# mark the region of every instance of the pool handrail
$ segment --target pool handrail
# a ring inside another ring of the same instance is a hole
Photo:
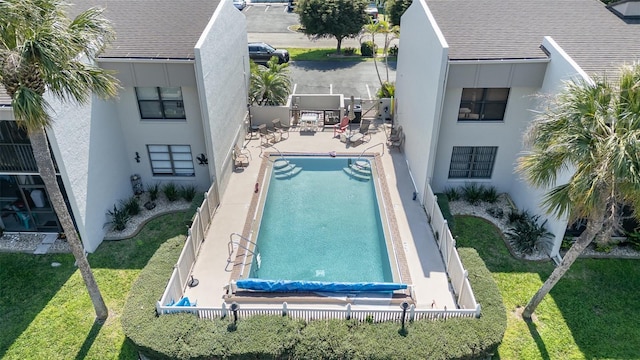
[[[370,149],[379,145],[382,145],[382,154],[380,155],[384,155],[384,143],[380,142],[380,143],[375,144],[368,147],[361,152],[357,158],[356,158],[355,162],[356,164],[359,159],[360,161],[360,159],[366,151]]]
[[[271,145],[270,148],[275,149],[277,153],[278,153],[280,158],[284,161],[288,163],[288,162],[285,158],[281,151],[273,145]],[[267,158],[268,160],[268,157]]]
[[[234,232],[230,234],[230,239],[228,243],[228,249],[229,253],[227,261],[227,266],[231,261],[231,257],[233,253],[233,244],[237,244],[239,248],[240,247],[249,252],[253,255],[257,256],[259,255],[258,246],[255,242],[245,237],[240,234]],[[248,242],[249,243],[254,245],[254,249],[252,250],[247,246],[243,245],[240,241],[234,241],[232,236],[236,236]],[[246,251],[242,263],[242,267],[241,274],[244,274],[244,270],[246,263],[247,254]]]

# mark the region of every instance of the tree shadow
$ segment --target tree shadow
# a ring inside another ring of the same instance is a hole
[[[94,322],[75,358],[76,360],[80,360],[84,359],[87,355],[99,333],[104,323],[103,321],[94,321]]]
[[[536,344],[543,360],[550,360],[550,357],[545,344],[542,338],[537,330],[537,326],[532,320],[528,319],[524,319],[525,323],[526,323],[530,333]]]

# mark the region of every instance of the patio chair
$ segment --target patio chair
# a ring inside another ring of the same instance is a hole
[[[348,138],[350,144],[351,143],[361,143],[368,142],[370,139],[369,129],[371,122],[371,121],[367,119],[363,119],[360,124],[359,131]]]
[[[234,145],[233,153],[232,154],[234,165],[234,169],[242,168],[246,168],[249,164],[249,161],[251,157],[251,155],[249,151],[245,149],[244,150],[239,148],[238,145]]]
[[[290,126],[282,124],[280,119],[275,119],[271,121],[273,122],[274,131],[279,132],[282,139],[288,139]],[[283,136],[286,134],[286,137]]]
[[[336,135],[340,135],[341,134],[346,133],[349,128],[349,124],[350,120],[348,116],[345,115],[342,119],[339,124],[335,124],[334,127],[334,132],[333,136],[336,137]]]
[[[396,149],[397,147],[400,152],[402,152],[402,148],[405,140],[405,135],[401,130],[394,138],[390,137],[387,142],[387,145],[390,149],[395,147]]]
[[[261,138],[261,145],[265,145],[263,144],[269,145],[269,141],[274,142],[275,142],[276,136],[275,138],[275,133],[271,131],[268,129],[266,124],[261,124],[258,126],[258,130]]]

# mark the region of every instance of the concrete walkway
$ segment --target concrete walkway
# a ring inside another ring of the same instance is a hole
[[[385,144],[386,140],[385,125],[378,122],[374,124],[376,131],[368,143],[350,147],[333,136],[333,130],[329,127],[322,131],[309,135],[292,130],[288,139],[278,142],[274,147],[283,152],[307,152],[312,153],[331,152],[359,154],[369,147],[373,147],[366,152],[384,152],[381,158],[391,198],[391,206],[394,211],[410,274],[413,284],[416,304],[418,308],[431,308],[434,303],[436,308],[455,308],[455,302],[449,289],[449,285],[444,266],[422,207],[412,199],[414,190],[404,155],[396,149],[388,150]],[[242,233],[253,194],[262,160],[260,154],[264,151],[275,151],[262,147],[259,139],[245,142],[246,149],[250,151],[252,159],[249,166],[243,171],[233,173],[229,184],[218,208],[204,242],[192,273],[199,282],[197,287],[187,289],[184,295],[197,302],[199,306],[219,307],[223,303],[224,287],[230,282],[231,266],[227,267],[228,247],[230,233]],[[358,126],[353,124],[354,129]]]

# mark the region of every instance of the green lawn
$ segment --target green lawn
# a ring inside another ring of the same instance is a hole
[[[162,217],[150,222],[140,234],[133,239],[114,242],[105,242],[89,259],[110,311],[110,317],[104,325],[94,324],[94,313],[83,283],[73,265],[73,256],[66,254],[35,255],[14,253],[0,253],[0,359],[136,359],[135,351],[122,332],[120,317],[128,291],[138,274],[161,243],[176,236],[184,239],[186,214],[180,213]],[[517,317],[516,309],[526,303],[552,269],[551,263],[520,261],[510,256],[496,228],[485,221],[470,217],[458,216],[455,234],[459,246],[476,248],[498,284],[508,313],[508,328],[498,354],[499,359],[589,359],[593,358],[640,359],[640,328],[637,324],[640,314],[637,297],[640,292],[640,262],[636,260],[578,260],[536,311],[536,320],[530,324]],[[63,265],[54,269],[49,265],[55,260]]]
[[[103,242],[97,251],[88,258],[110,313],[108,320],[102,325],[94,323],[94,311],[79,272],[75,270],[73,256],[69,254],[36,255],[17,253],[0,253],[0,351],[1,359],[137,359],[137,354],[130,343],[125,339],[120,320],[125,300],[129,290],[141,270],[160,245],[168,239],[175,237],[185,238],[186,230],[185,221],[193,211],[164,215],[152,221],[133,239],[119,241]],[[60,267],[51,267],[52,262],[62,263]]]
[[[336,47],[332,48],[286,48],[289,52],[292,61],[333,61],[356,62],[368,61],[373,62],[373,58],[360,56],[360,49],[356,48],[356,53],[351,56],[332,56],[336,54]],[[390,56],[389,61],[394,63],[397,59]],[[376,52],[381,55],[383,50],[379,48]],[[378,58],[378,61],[384,62],[384,58]],[[342,54],[344,55],[344,46],[342,49]]]
[[[640,317],[638,296],[640,292],[640,260],[603,259],[579,259],[545,299],[535,312],[534,322],[524,322],[517,314],[517,309],[524,306],[552,271],[552,262],[521,261],[511,257],[497,228],[484,220],[467,216],[456,216],[455,236],[459,247],[474,247],[486,263],[500,289],[508,316],[507,330],[498,352],[499,359],[640,359],[640,328],[637,322]]]

